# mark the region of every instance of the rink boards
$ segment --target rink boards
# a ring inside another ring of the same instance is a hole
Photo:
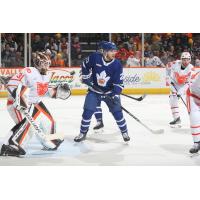
[[[153,67],[149,68],[143,67],[139,67],[141,68],[124,68],[123,73],[124,71],[124,85],[125,87],[123,92],[127,94],[141,94],[145,93],[150,94],[168,94],[169,92],[169,88],[167,82],[166,73],[166,69],[164,68],[157,68]],[[55,85],[59,82],[67,82],[70,86],[72,90],[72,94],[75,95],[81,95],[86,93],[87,89],[86,85],[82,84],[80,80],[80,68],[76,67],[72,68],[50,68],[52,69],[48,71],[51,77],[51,85]],[[3,68],[1,69],[0,70],[0,75],[3,76],[11,76],[23,70],[23,68]],[[6,88],[2,85],[0,85],[0,97],[3,97],[7,95]]]

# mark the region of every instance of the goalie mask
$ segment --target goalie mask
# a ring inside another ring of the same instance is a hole
[[[34,60],[33,58],[34,67],[38,69],[41,75],[46,75],[47,72],[51,63],[51,61],[49,57],[49,56],[42,52],[37,52],[39,53],[36,53]]]

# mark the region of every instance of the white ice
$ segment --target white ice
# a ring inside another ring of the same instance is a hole
[[[48,152],[41,150],[41,145],[34,137],[26,148],[27,155],[23,158],[9,157],[0,157],[0,165],[88,165],[104,165],[108,166],[123,165],[144,165],[148,166],[152,165],[163,166],[176,165],[183,166],[200,165],[200,156],[191,157],[188,152],[189,148],[193,145],[192,138],[189,127],[189,119],[186,109],[180,101],[181,118],[183,127],[180,129],[172,129],[168,125],[172,118],[168,101],[169,97],[166,95],[148,95],[142,102],[137,102],[126,97],[122,97],[122,105],[126,108],[148,126],[153,129],[165,129],[164,134],[156,135],[148,131],[132,118],[124,112],[125,118],[127,122],[131,140],[127,145],[123,140],[112,116],[104,103],[102,103],[104,124],[105,126],[103,133],[93,133],[92,128],[95,124],[95,119],[93,118],[86,140],[80,143],[75,143],[73,139],[79,132],[84,96],[73,96],[66,101],[50,99],[44,99],[44,102],[54,117],[57,122],[57,132],[65,134],[65,141],[56,152]],[[8,114],[6,108],[6,99],[0,99],[0,147],[3,142],[5,136],[14,124]]]

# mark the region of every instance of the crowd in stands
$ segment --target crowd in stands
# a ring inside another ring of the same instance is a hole
[[[182,51],[189,51],[192,56],[192,64],[196,66],[200,66],[200,34],[196,33],[149,33],[144,33],[144,59],[142,63],[142,33],[113,33],[111,39],[117,45],[118,49],[116,56],[116,58],[120,59],[124,67],[141,66],[144,61],[144,66],[164,66],[169,62],[179,59]],[[70,66],[80,66],[82,60],[91,52],[98,50],[98,42],[102,40],[108,40],[110,34],[71,34],[71,45],[69,49],[68,37],[67,33],[36,33],[31,35],[31,41],[32,59],[35,54],[34,53],[38,51],[44,51],[48,48],[51,52],[52,67],[69,67],[69,55],[70,57]],[[5,34],[1,33],[1,67],[9,67],[24,66],[24,34],[17,33],[13,34],[9,33]],[[86,50],[82,47],[86,47]]]
[[[187,51],[191,53],[192,60],[192,64],[195,66],[200,66],[200,34],[196,33],[167,33],[153,34],[147,33],[149,34],[144,34],[145,38],[144,47],[144,54],[145,64],[153,57],[158,57],[162,62],[165,65],[169,62],[179,59],[182,52]]]
[[[2,67],[9,67],[24,66],[24,35],[22,34],[10,34],[12,33],[5,34],[1,33],[1,59]]]
[[[141,34],[134,34],[128,33],[130,34],[125,33],[121,34],[112,34],[112,41],[116,44],[118,48],[118,53],[117,51],[116,58],[117,58],[121,61],[124,67],[139,66],[143,65],[142,64],[141,62],[142,52],[141,54],[142,50]]]
[[[31,44],[32,52],[32,58],[34,54],[34,53],[38,51],[44,51],[48,49],[51,51],[51,66],[56,67],[67,67],[68,65],[68,40],[67,35],[69,34],[59,34],[61,33],[54,34],[48,33],[50,34],[31,34],[31,38],[32,42]]]

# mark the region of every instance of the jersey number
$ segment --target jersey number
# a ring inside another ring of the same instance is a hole
[[[20,73],[16,75],[16,79],[20,81],[21,81],[24,76],[22,73]]]

